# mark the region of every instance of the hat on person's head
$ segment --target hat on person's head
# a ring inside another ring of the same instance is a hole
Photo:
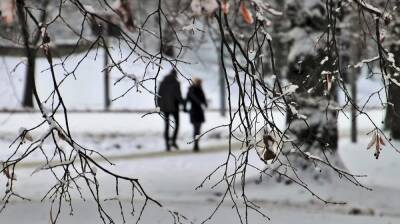
[[[197,77],[193,77],[192,79],[193,85],[201,85],[202,83],[202,79],[201,79]]]
[[[177,74],[176,70],[174,69],[172,69],[169,74],[169,75],[176,76]]]

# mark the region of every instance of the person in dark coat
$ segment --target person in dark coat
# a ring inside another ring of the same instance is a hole
[[[165,123],[164,136],[166,144],[166,150],[169,151],[171,146],[178,149],[178,145],[176,143],[179,127],[179,105],[184,103],[183,101],[180,88],[180,84],[177,79],[176,71],[172,70],[162,81],[160,85],[158,93],[157,104],[164,117]],[[171,141],[169,135],[170,119],[171,115],[174,119],[174,130],[173,135]]]
[[[194,130],[193,134],[194,138],[194,151],[199,151],[199,143],[198,136],[200,133],[202,123],[206,121],[205,120],[204,111],[202,107],[203,105],[207,108],[207,103],[202,87],[201,83],[202,83],[201,79],[195,78],[193,81],[193,83],[189,88],[185,102],[184,106],[184,110],[187,111],[186,108],[187,103],[190,103],[190,108],[189,112],[190,116],[190,121],[193,125]]]

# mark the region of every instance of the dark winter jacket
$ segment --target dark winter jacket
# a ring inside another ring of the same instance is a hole
[[[202,104],[206,106],[207,106],[206,98],[202,89],[201,86],[192,85],[189,89],[187,95],[187,97],[185,103],[185,111],[186,109],[186,104],[189,102],[191,106],[190,109],[190,119],[191,123],[201,123],[205,121],[204,111],[203,110],[201,106]]]
[[[180,111],[179,110],[179,104],[183,103],[182,95],[181,94],[180,85],[177,79],[176,80],[176,75],[173,71],[172,73],[166,76],[161,83],[159,89],[158,94],[157,103],[160,108],[162,112],[172,113]]]

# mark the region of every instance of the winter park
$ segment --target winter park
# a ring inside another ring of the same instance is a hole
[[[394,0],[81,0],[0,0],[0,223],[15,224],[127,223],[162,224],[216,223],[331,224],[400,224],[400,1]]]

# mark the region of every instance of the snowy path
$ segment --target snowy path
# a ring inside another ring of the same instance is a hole
[[[69,116],[69,124],[74,138],[84,146],[102,153],[106,156],[128,156],[133,153],[141,154],[149,152],[160,152],[164,150],[164,143],[162,139],[162,134],[164,122],[160,116],[156,115],[151,115],[142,117],[142,114],[116,113],[71,113]],[[22,127],[29,128],[34,126],[42,121],[41,115],[37,113],[22,113],[14,114],[0,113],[0,149],[0,159],[4,159],[12,152],[8,147],[18,134],[18,130]],[[188,114],[181,113],[181,122],[178,143],[182,148],[190,148],[193,146],[187,144],[192,141],[192,127],[189,121]],[[212,131],[205,136],[201,141],[201,145],[205,147],[211,147],[221,144],[228,134],[228,128],[225,126]],[[212,129],[217,126],[229,124],[228,117],[222,117],[216,112],[207,112],[206,117],[206,122],[202,128],[202,132]],[[373,129],[373,125],[368,120],[365,116],[360,116],[358,120],[359,136],[361,137]],[[341,113],[339,119],[340,136],[345,137],[349,136],[350,131],[349,119]],[[380,111],[371,111],[370,116],[376,124],[380,124],[384,116],[384,112]],[[285,117],[277,112],[274,116],[277,127],[284,129]],[[38,137],[47,129],[45,124],[42,129],[40,129],[31,134]],[[41,156],[34,153],[27,160],[36,160]],[[62,123],[63,119],[62,114],[55,117]],[[226,141],[222,144],[227,144]]]
[[[330,206],[326,207],[308,194],[293,186],[273,185],[250,185],[248,189],[249,198],[258,200],[257,202],[272,219],[274,223],[290,223],[294,221],[301,224],[337,223],[354,224],[391,224],[400,223],[400,218],[398,197],[400,193],[400,188],[396,189],[374,187],[374,192],[364,191],[353,186],[341,186],[334,183],[316,187],[316,191],[327,197],[339,197],[350,202],[346,207]],[[206,218],[214,209],[223,190],[223,185],[212,190],[208,188],[220,177],[218,172],[209,184],[199,190],[194,190],[204,177],[226,158],[226,152],[206,152],[198,154],[186,154],[179,156],[145,158],[137,160],[119,160],[113,169],[121,174],[137,177],[141,180],[143,185],[151,195],[161,201],[165,208],[180,212],[196,223]],[[48,176],[43,172],[31,176],[32,168],[17,169],[19,180],[16,186],[18,191],[23,192],[33,199],[33,203],[13,202],[0,219],[10,224],[19,223],[35,224],[46,223],[48,219],[48,205],[37,202],[49,183]],[[74,223],[84,219],[88,223],[98,224],[95,208],[91,201],[83,202],[78,199],[74,202],[75,214],[72,218],[65,213],[61,223]],[[151,206],[145,213],[143,223],[171,223],[171,219],[166,210]],[[231,208],[232,203],[226,202],[214,219],[209,223],[239,223]],[[102,182],[102,191],[107,195],[111,195],[114,189],[113,180],[104,174],[99,174],[99,178]],[[363,171],[366,173],[375,170],[377,164],[372,164],[374,160],[368,151],[353,148],[355,155],[367,160],[371,157],[370,168]],[[359,208],[368,213],[370,208],[374,215],[349,216],[349,211],[353,208]],[[107,206],[114,214],[118,215],[117,204],[107,204]],[[342,153],[342,157],[346,160],[354,159],[354,153]],[[259,216],[254,216],[251,223],[263,223]],[[18,215],[20,211],[26,211],[25,220]],[[251,156],[251,162],[257,163],[257,157]],[[129,200],[128,194],[121,196],[123,200]],[[382,158],[387,163],[392,155]],[[255,175],[254,171],[249,175]],[[373,175],[379,175],[376,171]],[[390,177],[396,179],[396,176]]]
[[[164,158],[189,155],[194,153],[191,148],[184,148],[182,149],[173,149],[169,152],[164,151],[160,149],[148,152],[136,153],[109,155],[106,158],[96,155],[92,157],[95,161],[100,162],[105,161],[106,159],[114,163],[118,161],[130,161],[148,159]],[[211,154],[223,152],[228,152],[228,144],[215,144],[213,145],[209,145],[205,147],[202,147],[200,151],[195,153],[197,155],[204,154]],[[20,163],[16,168],[35,168],[44,163],[40,161],[29,161]],[[241,143],[232,143],[232,151],[239,150]]]
[[[79,135],[86,135],[90,136],[107,134],[120,135],[131,135],[142,136],[148,134],[158,134],[162,133],[164,123],[161,117],[157,115],[150,115],[143,117],[141,113],[69,113],[69,123],[72,133]],[[0,113],[0,132],[3,135],[15,135],[20,127],[24,127],[29,128],[41,122],[43,117],[38,113],[20,113],[14,114],[4,113]],[[206,121],[202,127],[202,130],[208,130],[217,126],[229,123],[229,118],[220,116],[219,112],[206,112]],[[350,130],[350,119],[349,114],[345,115],[340,112],[338,120],[340,131],[340,135],[348,135]],[[357,118],[359,134],[363,135],[374,127],[369,120],[364,114]],[[189,115],[181,112],[180,133],[190,135],[192,131],[192,127],[189,121]],[[368,114],[374,123],[380,125],[384,118],[385,112],[380,110],[368,111]],[[278,112],[274,114],[274,121],[279,128],[284,128],[286,117]],[[60,114],[55,118],[62,123],[64,115]],[[227,130],[225,127],[221,130]]]
[[[283,208],[279,206],[271,205],[263,205],[267,214],[272,220],[268,222],[257,216],[251,216],[249,223],[254,223],[288,224],[292,223],[301,224],[390,224],[396,224],[400,222],[400,218],[392,217],[366,216],[353,216],[337,213],[330,213],[322,211],[316,212],[312,210],[306,210],[299,208]],[[15,203],[11,204],[9,209],[0,217],[0,220],[5,220],[1,217],[7,217],[6,224],[39,224],[48,223],[48,207],[36,202],[31,203]],[[66,224],[81,223],[90,224],[97,224],[101,223],[96,213],[96,209],[93,203],[87,202],[79,202],[74,204],[75,208],[74,217],[64,213],[61,217],[59,224]],[[210,203],[201,203],[197,202],[185,203],[178,203],[172,202],[167,205],[174,211],[178,211],[190,220],[197,224],[204,220],[210,213],[215,205]],[[150,207],[145,211],[140,223],[147,224],[172,224],[173,220],[167,211],[154,207]],[[240,223],[237,217],[232,210],[231,205],[223,205],[214,218],[206,223],[213,224],[227,224]],[[118,216],[118,210],[117,205],[108,205],[107,209],[112,211],[113,215]],[[135,223],[136,218],[127,215],[127,223]],[[20,216],[20,211],[24,211],[24,216]],[[123,223],[119,219],[116,223]]]

